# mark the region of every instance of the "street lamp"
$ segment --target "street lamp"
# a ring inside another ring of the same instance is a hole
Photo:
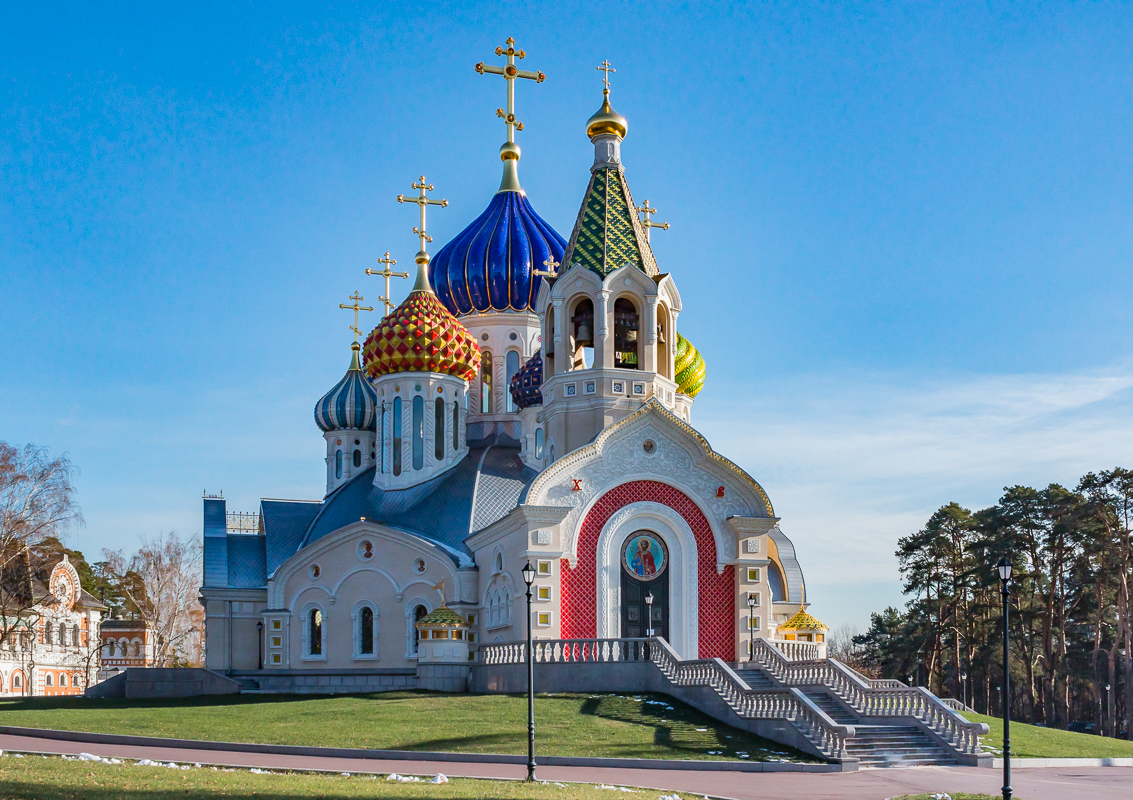
[[[647,605],[647,623],[646,627],[647,637],[653,637],[652,618],[652,606],[654,599],[654,597],[650,591],[645,597],[645,601]]]
[[[257,621],[256,628],[257,626],[258,646],[258,671],[263,669],[263,620]]]
[[[1001,583],[1003,627],[1003,752],[1004,765],[1002,794],[1003,800],[1012,800],[1012,789],[1010,785],[1010,688],[1009,665],[1009,583],[1012,573],[1012,565],[1005,555],[997,565]]]
[[[536,765],[534,755],[534,704],[533,681],[532,624],[532,592],[531,588],[536,574],[535,568],[528,561],[521,571],[526,587],[527,630],[526,653],[527,675],[528,715],[528,747],[527,780],[533,783],[536,779]]]
[[[966,693],[966,687],[968,676],[966,671],[961,671],[962,689],[962,703],[966,709],[968,705],[966,701],[967,694]]]
[[[754,616],[756,605],[756,599],[754,593],[748,592],[747,603],[749,611],[748,623],[749,633],[749,661],[754,661]]]

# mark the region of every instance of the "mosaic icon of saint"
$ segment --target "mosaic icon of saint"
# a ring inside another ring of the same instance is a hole
[[[651,551],[650,542],[647,538],[643,537],[638,540],[638,549],[631,559],[630,566],[639,577],[649,578],[656,574],[656,565],[654,557]]]

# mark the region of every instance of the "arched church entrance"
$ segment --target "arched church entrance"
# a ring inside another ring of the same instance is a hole
[[[622,546],[621,557],[621,637],[626,638],[660,636],[670,640],[669,623],[670,596],[669,587],[669,552],[662,538],[652,531],[640,530],[631,534]]]

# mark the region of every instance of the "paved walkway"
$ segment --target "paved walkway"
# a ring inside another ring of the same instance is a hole
[[[540,780],[618,784],[740,800],[882,800],[889,797],[928,792],[981,792],[998,795],[1001,784],[1001,771],[964,767],[934,767],[870,770],[853,773],[756,773],[564,767],[539,767]],[[242,752],[83,743],[21,736],[0,735],[0,749],[51,754],[77,754],[85,751],[99,756],[276,769],[304,769],[359,773],[398,773],[432,775],[440,771],[451,777],[523,779],[526,767],[515,765],[421,762],[261,754]],[[1133,795],[1133,768],[1115,767],[1111,768],[1048,768],[1020,770],[1012,775],[1015,796],[1021,800],[1129,800]]]

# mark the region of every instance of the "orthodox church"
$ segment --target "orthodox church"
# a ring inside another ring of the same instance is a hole
[[[346,373],[314,406],[314,421],[326,442],[326,494],[319,500],[262,499],[257,513],[228,514],[222,496],[204,498],[204,583],[208,668],[294,675],[402,674],[417,664],[424,619],[457,619],[461,657],[475,663],[479,645],[524,640],[529,623],[537,639],[607,639],[664,636],[682,658],[746,659],[751,637],[822,641],[822,625],[805,613],[803,573],[766,493],[752,477],[714,449],[692,425],[694,399],[705,387],[706,365],[681,330],[680,276],[659,266],[650,242],[652,207],[634,205],[623,157],[628,122],[611,107],[608,62],[601,107],[584,125],[594,153],[590,179],[568,239],[538,215],[519,180],[514,91],[517,79],[543,82],[544,74],[516,68],[525,55],[509,38],[502,66],[476,64],[477,73],[505,77],[508,93],[502,182],[482,213],[434,255],[427,252],[426,210],[448,204],[432,197],[424,175],[398,201],[420,207],[416,281],[407,299],[395,307],[388,301],[391,258],[381,261],[387,314],[360,344],[357,317],[363,297],[354,295],[355,336]],[[534,567],[532,616],[526,620],[524,566]]]

